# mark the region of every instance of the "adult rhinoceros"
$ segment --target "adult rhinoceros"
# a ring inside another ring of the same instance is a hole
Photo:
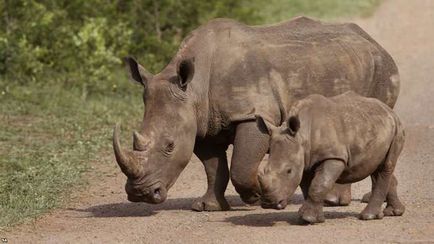
[[[350,89],[362,95],[377,98],[391,107],[395,104],[399,91],[399,79],[397,67],[388,53],[356,24],[327,24],[304,17],[300,17],[276,25],[260,26],[248,26],[229,19],[216,19],[194,30],[182,43],[176,55],[166,67],[157,75],[150,74],[132,58],[126,58],[133,79],[144,86],[143,98],[145,105],[143,124],[140,132],[134,132],[133,151],[122,149],[119,142],[119,126],[115,128],[113,142],[116,160],[128,179],[125,187],[130,201],[142,201],[152,203],[161,203],[166,199],[168,191],[189,161],[193,152],[204,164],[208,182],[208,189],[204,196],[193,203],[193,210],[226,210],[230,208],[224,196],[229,177],[226,153],[229,144],[233,144],[233,154],[231,164],[231,180],[244,201],[250,203],[258,199],[257,169],[260,162],[268,150],[269,136],[263,128],[259,128],[255,120],[254,113],[262,115],[275,124],[281,124],[294,101],[314,93],[332,97]],[[331,196],[332,200],[339,202],[339,196]]]

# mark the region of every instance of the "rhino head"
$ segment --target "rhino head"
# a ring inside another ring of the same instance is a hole
[[[271,137],[270,141],[269,158],[258,174],[258,179],[261,189],[261,206],[265,208],[284,209],[287,204],[287,199],[293,194],[300,183],[303,175],[304,167],[304,151],[297,135],[300,125],[299,117],[291,116],[282,126],[277,127],[261,117],[257,116],[257,120],[262,128],[266,128]]]
[[[122,148],[119,137],[120,130],[117,124],[114,130],[113,137],[113,146],[116,160],[122,171],[128,177],[125,187],[129,201],[136,202],[161,203],[167,198],[167,191],[174,183],[191,158],[194,146],[197,128],[195,110],[189,94],[188,84],[192,79],[194,72],[194,59],[181,59],[168,65],[162,72],[154,76],[148,72],[131,57],[124,59],[133,79],[143,85],[144,89],[143,98],[145,105],[145,110],[141,131],[133,133],[133,150],[127,150]]]

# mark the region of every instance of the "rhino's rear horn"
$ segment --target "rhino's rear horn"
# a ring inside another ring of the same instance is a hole
[[[137,161],[130,151],[123,150],[120,144],[119,138],[120,128],[120,124],[116,124],[113,135],[113,146],[116,159],[117,162],[121,169],[124,174],[131,178],[135,178],[140,176],[141,174],[142,169]]]
[[[133,134],[133,149],[139,151],[145,151],[148,145],[148,143],[146,139],[141,134],[136,131]]]

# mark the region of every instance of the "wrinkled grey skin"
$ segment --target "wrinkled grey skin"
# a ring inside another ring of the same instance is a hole
[[[258,116],[258,123],[266,125],[271,136],[269,160],[259,174],[259,180],[262,191],[262,207],[268,208],[282,209],[286,207],[288,196],[293,194],[299,184],[305,198],[305,202],[299,211],[301,218],[308,223],[316,223],[325,221],[322,209],[324,199],[335,183],[353,183],[370,176],[372,180],[372,194],[366,207],[360,214],[362,220],[380,219],[384,216],[401,216],[405,209],[397,195],[397,181],[393,173],[400,153],[404,144],[404,130],[396,114],[386,105],[376,99],[363,97],[353,92],[347,92],[343,94],[330,98],[319,95],[312,95],[296,103],[290,112],[288,121],[278,128],[271,123]],[[387,200],[387,207],[382,211],[382,203]]]
[[[193,209],[200,211],[207,210],[226,210],[230,208],[224,196],[229,177],[226,150],[230,144],[234,145],[231,167],[231,179],[237,191],[245,202],[251,203],[258,200],[259,185],[257,179],[258,165],[268,150],[269,136],[264,129],[257,126],[253,111],[261,114],[274,123],[280,124],[294,101],[313,93],[333,96],[352,89],[365,96],[376,97],[391,107],[395,104],[399,91],[399,78],[396,66],[390,55],[355,24],[326,24],[302,17],[275,25],[250,27],[228,19],[213,20],[192,32],[182,43],[176,55],[158,75],[152,75],[132,58],[126,58],[133,79],[143,85],[145,109],[142,128],[134,134],[133,151],[123,149],[119,142],[119,129],[115,130],[113,143],[118,164],[128,177],[126,188],[129,200],[159,203],[166,199],[168,189],[172,186],[194,152],[204,164],[208,182],[208,189],[204,196],[193,203]],[[333,196],[338,203],[341,196]]]

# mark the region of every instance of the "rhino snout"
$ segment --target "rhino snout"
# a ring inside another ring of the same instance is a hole
[[[278,201],[272,202],[268,201],[265,199],[261,199],[261,207],[265,209],[273,209],[280,210],[285,209],[288,203],[286,199],[285,199]]]
[[[157,204],[161,203],[165,201],[167,197],[167,189],[161,183],[157,183],[151,186],[146,188],[142,188],[135,186],[133,186],[127,183],[126,187],[125,188],[128,195],[128,200],[132,202],[144,202],[153,204]]]

